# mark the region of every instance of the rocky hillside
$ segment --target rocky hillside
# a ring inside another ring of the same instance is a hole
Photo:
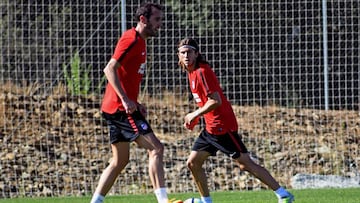
[[[81,97],[70,97],[63,93],[61,87],[50,95],[36,94],[36,87],[18,88],[4,85],[0,92],[0,138],[1,144],[0,159],[0,197],[29,196],[85,195],[91,193],[96,186],[99,176],[111,157],[108,141],[106,125],[102,121],[99,109],[100,100],[97,96]],[[291,187],[290,180],[293,175],[300,173],[333,174],[348,176],[354,176],[360,163],[360,112],[350,111],[324,111],[308,109],[293,109],[270,106],[263,107],[255,106],[233,106],[240,125],[239,130],[254,159],[265,167],[285,186]],[[193,132],[186,131],[181,127],[184,114],[190,109],[185,102],[170,96],[161,100],[150,98],[145,99],[148,107],[149,120],[153,128],[166,146],[165,165],[168,188],[173,192],[196,191],[185,163],[188,153],[199,127]],[[217,157],[212,158],[205,164],[210,178],[209,183],[213,189],[221,190],[266,188],[260,182],[234,166],[230,159],[219,153]],[[113,188],[112,193],[134,193],[151,192],[150,182],[147,176],[147,153],[133,145],[129,164],[120,177],[120,181]]]

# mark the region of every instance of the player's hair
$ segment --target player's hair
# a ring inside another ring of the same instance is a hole
[[[191,38],[184,38],[186,39],[182,39],[178,44],[178,49],[183,46],[187,46],[194,49],[198,54],[197,59],[196,57],[195,69],[197,69],[198,68],[200,63],[203,63],[208,64],[208,63],[204,58],[200,52],[199,50],[199,46],[196,40],[195,40]],[[178,65],[184,70],[185,70],[185,66],[179,59]]]
[[[134,16],[136,21],[140,21],[140,16],[142,15],[148,19],[149,19],[152,14],[152,9],[153,7],[159,10],[161,10],[163,9],[161,5],[156,3],[155,3],[145,2],[147,3],[143,3],[136,11],[135,16]]]

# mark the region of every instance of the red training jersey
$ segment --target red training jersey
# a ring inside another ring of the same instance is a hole
[[[200,67],[193,71],[188,73],[189,82],[191,91],[193,95],[194,99],[199,107],[203,107],[208,100],[208,95],[209,95],[215,92],[218,92],[221,98],[222,102],[220,106],[213,110],[203,115],[204,119],[205,119],[206,131],[214,135],[219,135],[224,134],[230,132],[234,132],[238,130],[238,126],[236,118],[230,103],[224,95],[215,74],[211,68],[208,64],[203,63],[198,65]]]
[[[136,102],[138,97],[141,81],[146,69],[146,43],[144,39],[140,37],[139,33],[133,28],[124,32],[118,41],[114,52],[112,58],[116,60],[120,63],[120,67],[117,70],[117,75],[120,81],[121,86],[129,98],[130,99]],[[114,113],[118,110],[125,111],[121,100],[118,96],[110,83],[108,83],[103,98],[101,109],[102,111],[110,114]]]

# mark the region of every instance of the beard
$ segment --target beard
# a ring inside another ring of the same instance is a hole
[[[157,36],[158,32],[159,31],[155,29],[152,24],[149,24],[145,27],[147,36],[152,37]]]
[[[151,30],[149,29],[147,33],[149,35],[147,36],[153,37],[158,35],[158,32],[152,29]]]

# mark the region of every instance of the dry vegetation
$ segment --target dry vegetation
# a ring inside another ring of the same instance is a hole
[[[70,97],[65,94],[65,88],[61,86],[45,94],[40,92],[43,87],[36,85],[18,87],[11,84],[3,84],[0,90],[0,114],[4,117],[0,121],[0,140],[2,144],[0,155],[0,197],[28,195],[33,196],[66,195],[84,195],[93,191],[102,170],[106,165],[110,157],[106,127],[103,122],[99,110],[100,98],[95,96],[81,97]],[[349,176],[354,176],[360,163],[360,117],[357,111],[325,111],[309,109],[292,109],[273,106],[234,106],[244,140],[254,159],[270,170],[282,184],[291,187],[290,180],[293,175],[300,173],[335,174]],[[153,128],[165,144],[166,150],[165,163],[168,186],[171,191],[182,192],[195,190],[189,172],[185,166],[185,161],[196,133],[189,133],[182,128],[182,118],[189,108],[187,104],[170,95],[160,99],[145,98],[149,112],[149,120]],[[265,187],[261,183],[244,172],[240,172],[238,167],[234,166],[228,158],[220,154],[207,162],[206,167],[210,177],[210,184],[212,188],[223,190],[234,189],[252,189]],[[149,181],[147,177],[147,157],[144,151],[133,146],[131,160],[127,168],[120,176],[121,184],[114,186],[114,192],[129,193],[149,192]]]

